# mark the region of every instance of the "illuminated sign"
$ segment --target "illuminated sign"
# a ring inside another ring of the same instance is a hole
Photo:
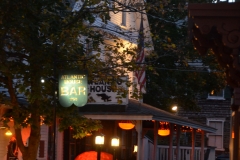
[[[88,92],[87,88],[88,84],[87,74],[86,72],[72,71],[65,71],[60,74],[59,75],[59,103],[64,107],[69,107],[74,104],[75,105],[78,107],[82,107],[83,106],[87,103],[88,97]]]
[[[127,104],[128,98],[126,97],[122,97],[121,94],[116,90],[126,90],[128,89],[125,83],[127,81],[127,77],[122,77],[118,80],[114,80],[115,86],[117,88],[113,89],[111,83],[112,82],[106,82],[102,80],[97,80],[89,81],[88,84],[88,104],[119,104],[120,100],[121,102],[121,104]]]

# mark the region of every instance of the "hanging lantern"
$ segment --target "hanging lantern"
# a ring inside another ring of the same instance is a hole
[[[159,135],[162,136],[168,136],[170,134],[170,130],[168,129],[159,129],[158,132]]]
[[[160,122],[160,127],[158,131],[158,135],[163,136],[168,136],[170,134],[169,123],[167,122]]]
[[[136,126],[130,121],[121,121],[123,122],[119,122],[118,124],[121,129],[128,130],[132,129]]]

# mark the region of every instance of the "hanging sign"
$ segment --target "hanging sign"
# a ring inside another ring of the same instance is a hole
[[[64,107],[69,107],[74,104],[75,105],[78,107],[80,107],[84,106],[87,102],[88,98],[88,95],[87,86],[88,88],[87,72],[79,71],[65,71],[59,74],[59,103]]]

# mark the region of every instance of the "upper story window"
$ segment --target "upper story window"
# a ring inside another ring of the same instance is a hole
[[[216,133],[209,133],[207,134],[208,140],[208,146],[211,146],[216,147],[216,150],[223,151],[224,151],[223,144],[224,130],[224,126],[225,118],[208,118],[207,121],[207,125],[217,129]]]
[[[213,90],[208,94],[208,98],[206,99],[212,99],[221,100],[225,100],[224,96],[225,94],[224,95],[224,90],[218,91],[218,92]]]
[[[124,26],[126,26],[126,11],[127,10],[123,9],[122,14],[122,21],[121,25]]]
[[[114,7],[115,9],[115,2],[113,1],[109,1],[109,6],[108,4],[109,8],[113,9]]]
[[[90,56],[88,55],[92,55],[93,47],[93,43],[94,42],[90,41],[85,44],[86,54],[86,55]]]
[[[126,7],[125,9],[126,4],[126,0],[123,0],[121,1],[122,5],[122,20],[121,24],[122,26],[126,26]]]
[[[232,97],[232,93],[233,91],[231,87],[230,86],[226,86],[225,88],[219,91],[216,91],[214,90],[204,96],[201,97],[204,98],[205,98],[209,100],[230,100]]]

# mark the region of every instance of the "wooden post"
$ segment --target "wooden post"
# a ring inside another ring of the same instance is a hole
[[[157,151],[158,139],[158,135],[159,121],[155,121],[154,124],[154,149],[153,153],[154,155],[153,156],[154,160],[157,160]]]
[[[239,111],[237,110],[233,111],[235,112],[234,117],[234,122],[233,126],[234,132],[233,149],[233,155],[234,159],[239,159]]]
[[[205,133],[202,129],[201,134],[201,149],[200,160],[204,160],[204,154],[205,140]]]
[[[176,160],[181,160],[180,157],[180,138],[181,130],[180,125],[177,125],[177,138],[176,151]]]
[[[168,160],[172,160],[173,158],[173,137],[174,131],[173,126],[174,128],[173,124],[170,123],[170,128],[169,143],[169,147],[168,156]]]
[[[191,156],[190,160],[196,160],[194,159],[195,155],[195,145],[196,133],[196,129],[193,128],[192,133],[192,145]]]
[[[240,122],[239,124],[240,117],[238,116],[240,116],[239,112],[240,100],[240,88],[234,88],[234,93],[233,104],[231,106],[232,110],[234,113],[233,122],[232,120],[233,124],[232,123],[233,127],[234,134],[233,147],[233,157],[232,157],[234,160],[237,159],[239,160],[240,159],[239,148],[240,150],[239,143],[239,128]]]
[[[141,160],[142,158],[141,159],[142,155],[142,121],[140,120],[138,120],[136,124],[136,129],[138,133],[138,144],[137,142],[138,147],[137,156],[137,160]]]

